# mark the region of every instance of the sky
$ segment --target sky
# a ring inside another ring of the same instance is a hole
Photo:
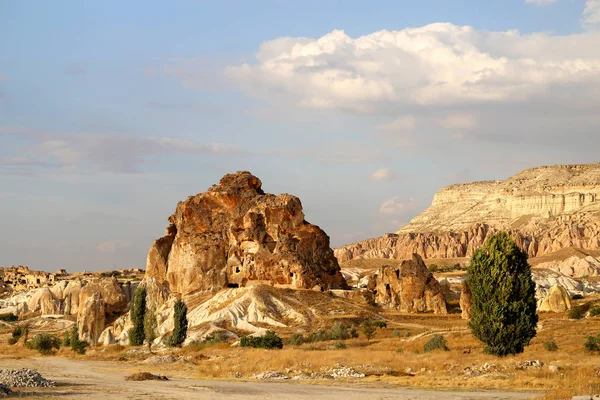
[[[247,169],[260,178],[267,193],[291,193],[301,198],[307,220],[326,230],[334,247],[396,231],[429,205],[437,190],[453,183],[506,178],[525,169],[541,165],[597,162],[600,142],[600,0],[436,0],[406,1],[301,0],[55,1],[2,0],[0,10],[0,266],[27,265],[34,269],[78,271],[144,267],[151,241],[161,236],[178,201],[209,188],[225,174]]]

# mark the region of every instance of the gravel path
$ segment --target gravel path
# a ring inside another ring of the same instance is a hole
[[[161,381],[125,382],[125,376],[134,372],[144,370],[144,366],[137,366],[115,362],[86,361],[49,357],[17,360],[0,359],[0,368],[28,368],[37,370],[46,378],[58,382],[55,388],[20,388],[17,392],[30,398],[103,400],[107,399],[160,399],[173,400],[190,399],[215,400],[230,399],[235,400],[258,399],[285,400],[319,399],[326,400],[342,399],[347,400],[435,400],[439,399],[462,400],[508,400],[540,398],[540,394],[498,391],[435,391],[415,389],[398,389],[311,385],[285,382],[263,383],[189,379],[176,375],[172,376],[166,368],[163,372],[169,376],[170,381]]]

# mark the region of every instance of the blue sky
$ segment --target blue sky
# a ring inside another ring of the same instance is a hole
[[[6,1],[0,2],[0,218],[4,234],[0,246],[0,266],[20,264],[39,269],[93,270],[144,265],[148,247],[162,232],[178,200],[205,190],[225,173],[248,169],[261,178],[266,192],[296,194],[303,202],[307,219],[325,229],[335,246],[395,231],[426,207],[437,190],[447,184],[484,179],[503,179],[523,169],[544,164],[597,162],[600,120],[600,0],[430,1],[186,1],[62,1],[58,2]]]

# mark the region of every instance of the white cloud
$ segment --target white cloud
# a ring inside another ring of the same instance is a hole
[[[416,122],[414,116],[404,116],[406,117],[401,117],[389,123],[377,126],[377,129],[380,130],[392,132],[403,131],[409,131],[414,130],[416,126]]]
[[[589,33],[557,37],[547,33],[522,34],[515,30],[501,32],[485,31],[466,26],[458,26],[448,23],[436,23],[418,28],[408,28],[398,31],[378,31],[355,39],[337,29],[317,39],[301,38],[281,38],[263,43],[256,54],[256,62],[226,68],[226,74],[251,96],[257,96],[278,104],[287,102],[304,107],[322,109],[334,109],[364,114],[391,113],[404,106],[437,106],[497,102],[522,101],[534,98],[546,101],[561,97],[569,86],[600,86],[600,34]],[[600,90],[590,90],[585,101],[600,101]],[[594,20],[592,7],[590,21]]]
[[[595,31],[600,29],[600,0],[586,0],[585,7],[583,12],[581,21],[584,28],[589,31]]]
[[[382,168],[375,171],[371,174],[370,173],[369,179],[376,181],[382,181],[387,180],[387,181],[399,179],[403,177],[404,175],[392,170],[393,169],[387,168]]]
[[[529,4],[533,4],[537,6],[547,6],[555,3],[559,0],[525,0],[525,3]]]
[[[412,197],[406,201],[401,200],[401,198],[397,196],[391,198],[386,200],[381,204],[380,209],[380,213],[388,215],[392,215],[403,214],[414,210],[415,206],[415,201]]]
[[[131,242],[116,240],[118,241],[106,241],[98,244],[96,247],[97,252],[104,253],[115,253],[117,250],[129,247],[131,247],[132,243]]]
[[[437,125],[443,128],[448,129],[471,129],[476,127],[477,123],[475,117],[469,114],[452,114],[436,121]]]

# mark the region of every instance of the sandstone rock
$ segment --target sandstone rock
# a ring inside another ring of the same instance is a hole
[[[39,312],[42,314],[60,314],[60,303],[54,295],[51,290],[47,288],[35,289],[33,296],[28,302],[28,310],[31,312]]]
[[[471,312],[470,312],[472,304],[472,294],[470,289],[466,282],[467,281],[463,281],[461,285],[460,304],[462,318],[468,320],[471,318]]]
[[[412,259],[403,261],[400,267],[383,266],[378,272],[374,283],[373,291],[377,303],[389,307],[398,309],[403,312],[423,312],[432,311],[437,314],[447,314],[446,302],[440,284],[433,276],[419,255],[414,254]]]
[[[126,298],[115,278],[98,278],[90,281],[81,289],[79,300],[78,315],[77,320],[80,338],[89,342],[95,344],[101,334],[104,330],[106,325],[112,322],[126,310],[127,304]]]
[[[571,301],[569,295],[564,287],[557,285],[553,285],[550,289],[541,304],[538,308],[538,311],[547,312],[565,312],[571,308]]]
[[[227,287],[241,287],[254,283],[266,283],[294,288],[312,289],[348,288],[329,244],[329,238],[320,228],[305,221],[300,200],[296,197],[288,194],[274,195],[263,193],[259,179],[248,172],[237,172],[223,177],[218,185],[213,185],[207,192],[192,196],[178,204],[175,213],[169,218],[170,224],[166,236],[155,241],[148,255],[146,277],[155,279],[158,284],[167,283],[169,291],[185,295],[200,292],[215,292]]]
[[[517,243],[531,257],[541,256],[565,248],[572,247],[591,250],[600,249],[600,164],[532,168],[504,181],[493,181],[454,185],[442,189],[435,195],[432,205],[395,234],[390,234],[334,249],[339,262],[357,258],[388,258],[405,259],[415,252],[425,258],[447,258],[470,257],[476,249],[482,245],[488,236],[500,230],[508,231]]]
[[[94,293],[90,296],[85,298],[85,299],[80,305],[77,321],[80,339],[88,342],[92,344],[96,344],[99,337],[105,328],[106,322],[106,316],[105,303],[100,293]]]

